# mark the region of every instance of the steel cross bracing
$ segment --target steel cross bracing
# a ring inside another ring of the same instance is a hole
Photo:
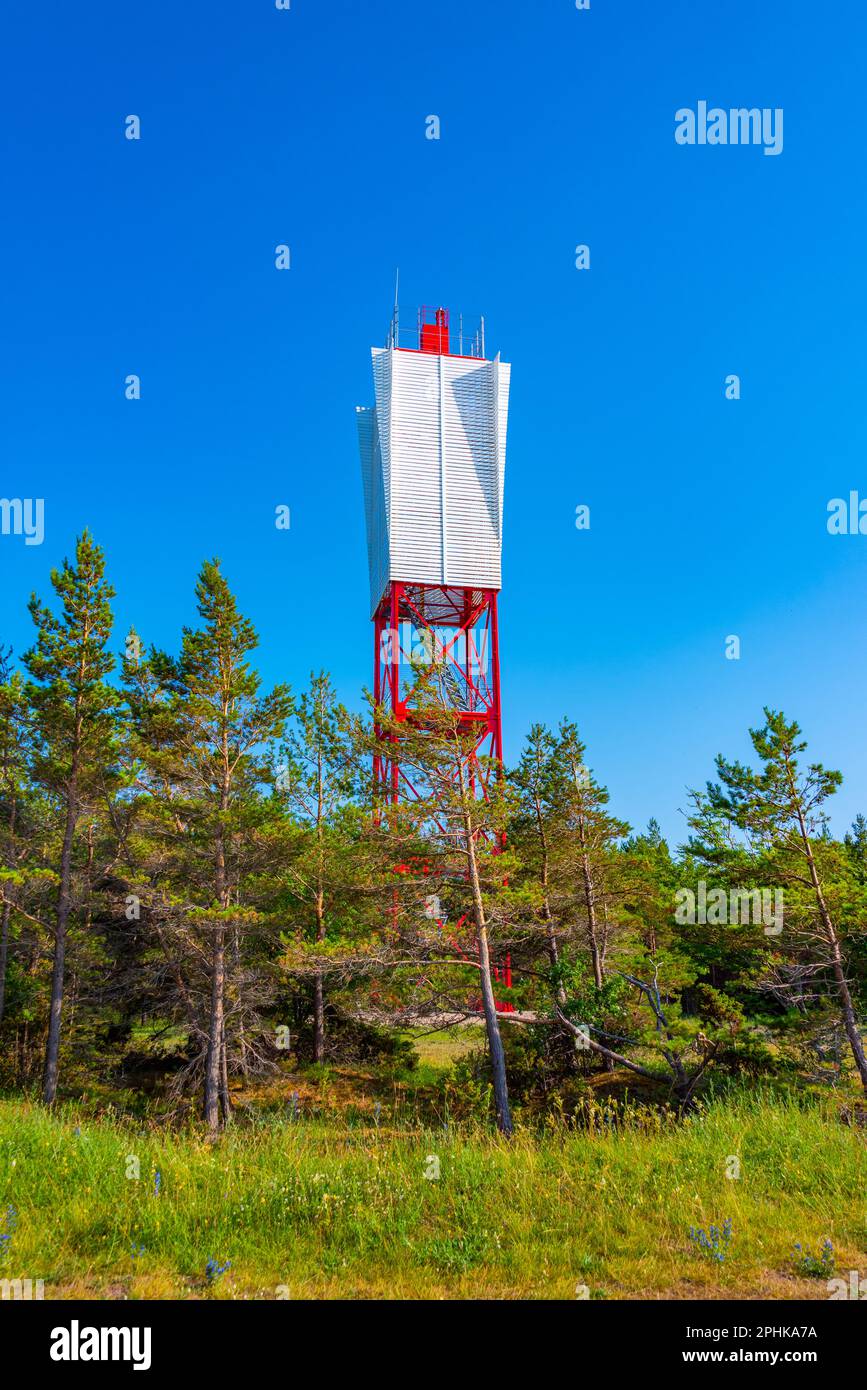
[[[502,736],[496,590],[391,581],[374,615],[374,698],[377,707],[388,711],[393,723],[420,725],[413,708],[413,686],[402,688],[401,673],[414,670],[414,644],[421,636],[426,660],[442,664],[452,677],[458,730],[472,738],[452,776],[455,783],[462,774],[473,794],[487,801],[492,790],[491,779],[499,775],[502,764]],[[400,762],[400,734],[386,732],[377,724],[378,748],[373,761],[378,804],[420,798],[420,792]],[[512,987],[511,961],[509,957],[494,969],[495,980]],[[451,943],[469,964],[473,961],[456,936],[449,932]],[[513,1011],[513,1004],[498,1002],[497,1007],[505,1012]],[[449,829],[434,813],[434,819],[443,834]],[[409,866],[400,864],[395,871],[407,872]],[[463,917],[454,930],[459,932],[464,923]]]

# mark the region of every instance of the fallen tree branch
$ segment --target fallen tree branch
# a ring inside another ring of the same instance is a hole
[[[594,1040],[584,1031],[569,1020],[559,1008],[555,1011],[560,1021],[574,1036],[582,1038],[585,1044],[608,1059],[626,1067],[637,1074],[654,1081],[661,1080],[656,1074],[605,1047]]]

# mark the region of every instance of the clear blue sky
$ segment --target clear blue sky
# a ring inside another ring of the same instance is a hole
[[[283,13],[269,0],[71,4],[54,1],[7,10],[3,23],[2,496],[45,497],[47,538],[41,547],[0,536],[0,636],[21,651],[31,637],[25,604],[87,524],[105,547],[118,597],[118,643],[132,621],[148,640],[175,648],[201,560],[216,553],[260,633],[262,674],[302,685],[311,668],[329,667],[348,703],[370,679],[371,643],[354,405],[372,400],[369,346],[382,343],[398,263],[405,310],[422,302],[487,315],[488,345],[513,363],[501,621],[506,753],[513,760],[530,720],[576,719],[617,812],[640,826],[654,813],[674,840],[682,838],[685,789],[710,776],[714,753],[747,754],[747,729],[768,702],[799,718],[818,757],[846,774],[834,815],[839,831],[867,804],[865,582],[867,538],[827,535],[827,500],[867,486],[865,85],[866,9],[854,0],[730,0],[726,4],[597,0],[583,13],[569,0],[297,0]],[[784,153],[772,159],[757,148],[676,146],[674,112],[704,98],[712,105],[784,108]],[[575,244],[590,243],[591,271],[574,269]],[[274,246],[291,245],[292,270],[274,269]],[[123,399],[127,374],[141,375],[142,400]],[[591,531],[575,531],[576,504],[591,505]],[[724,638],[741,636],[742,660],[724,660]],[[291,531],[274,529],[276,504],[291,506]],[[724,399],[727,374],[742,377],[742,400]],[[141,116],[142,140],[124,139],[126,115]],[[425,140],[426,115],[440,115],[441,141]]]

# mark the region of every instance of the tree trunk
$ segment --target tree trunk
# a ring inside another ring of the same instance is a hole
[[[0,1022],[2,1022],[5,1006],[5,995],[8,949],[9,929],[11,913],[11,903],[4,902],[2,914],[2,925],[0,925]]]
[[[223,1095],[224,1057],[225,1041],[224,1024],[226,957],[226,930],[221,920],[215,932],[212,960],[211,998],[204,1098],[204,1117],[211,1139],[217,1138],[220,1128],[221,1103],[226,1104],[228,1097]],[[220,793],[220,818],[215,847],[215,894],[221,909],[227,908],[229,900],[226,866],[225,825],[222,818],[228,809],[230,785],[228,739],[226,724],[228,699],[223,706],[222,756],[223,760],[223,775]]]
[[[833,969],[840,996],[844,1026],[863,1089],[867,1092],[867,1058],[844,969],[839,944],[835,937],[833,944]]]
[[[548,954],[552,969],[556,972],[559,966],[559,950],[554,925],[549,913],[546,913],[546,927],[548,938]],[[558,1006],[563,1007],[566,1003],[566,992],[562,982],[558,982],[555,991],[555,998]]]
[[[798,801],[797,810],[800,831],[811,880],[826,938],[832,952],[833,972],[838,989],[844,1026],[863,1089],[867,1093],[867,1058],[844,968],[844,963],[837,933],[824,897],[806,824]],[[790,786],[794,790],[791,772],[789,778]]]
[[[509,1101],[505,1059],[491,976],[489,945],[471,821],[469,815],[465,812],[464,820],[479,958],[479,969],[484,1014],[491,1062],[493,1086],[498,1129],[507,1137],[511,1137],[513,1130]]]
[[[228,1081],[227,1050],[224,1021],[221,1036],[221,1063],[220,1096],[223,1120],[224,1125],[228,1125],[231,1120],[231,1105]]]
[[[8,954],[8,946],[11,915],[11,902],[4,901],[0,931],[0,1022],[2,1022],[5,1010],[5,996]],[[9,817],[10,852],[8,867],[13,869],[15,860],[14,853],[17,807],[13,796]]]
[[[559,965],[559,951],[555,928],[549,900],[549,861],[548,846],[544,819],[538,798],[535,803],[535,811],[538,834],[542,852],[541,882],[542,890],[542,906],[548,940],[547,947],[552,969],[556,975]],[[566,991],[561,981],[555,988],[555,1001],[561,1009],[566,1006]]]
[[[71,906],[71,876],[72,850],[77,818],[74,786],[68,794],[66,822],[61,855],[60,878],[55,938],[51,993],[50,1018],[46,1049],[43,1094],[45,1104],[53,1104],[57,1090],[67,930]]]
[[[513,1131],[509,1102],[505,1059],[491,977],[489,952],[487,938],[487,930],[484,926],[477,933],[483,1006],[490,1053],[495,1104],[498,1128],[506,1137],[510,1137]]]
[[[585,894],[588,928],[588,934],[595,985],[598,991],[602,989],[604,981],[601,952],[599,946],[594,887],[587,854],[582,853],[582,872]]]
[[[220,1125],[221,1058],[223,1037],[225,966],[225,930],[221,924],[215,934],[212,962],[212,982],[209,1027],[209,1040],[206,1067],[204,1105],[204,1119],[213,1138],[218,1134]]]
[[[596,908],[595,889],[588,856],[585,851],[582,855],[582,875],[584,886],[588,928],[588,935],[595,986],[597,990],[601,990],[604,983],[604,973],[602,955],[600,948]],[[608,1073],[613,1073],[616,1069],[612,1058],[605,1056],[605,1068]]]
[[[325,1026],[324,985],[322,973],[317,973],[314,982],[314,1062],[323,1063],[325,1056]],[[326,933],[325,929],[323,896],[321,892],[316,896],[316,937],[317,943],[324,941]]]
[[[320,972],[315,976],[314,987],[314,1061],[321,1064],[324,1060],[324,1040],[325,1034],[323,978]]]

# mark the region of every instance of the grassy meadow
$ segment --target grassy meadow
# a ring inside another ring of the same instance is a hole
[[[676,1122],[636,1109],[618,1118],[601,1103],[578,1128],[565,1116],[520,1122],[512,1142],[498,1138],[483,1121],[423,1121],[412,1088],[392,1080],[390,1093],[372,1073],[338,1068],[283,1076],[273,1094],[237,1111],[237,1120],[214,1146],[197,1129],[170,1127],[157,1117],[130,1119],[108,1103],[70,1102],[50,1112],[24,1098],[0,1101],[0,1214],[14,1208],[0,1262],[0,1278],[45,1279],[45,1298],[243,1299],[520,1298],[538,1299],[827,1298],[826,1279],[799,1271],[795,1243],[815,1254],[830,1239],[838,1273],[867,1267],[867,1141],[864,1130],[841,1123],[839,1100],[744,1091],[707,1101],[686,1121]],[[420,1063],[413,1085],[422,1087],[467,1044],[452,1036],[417,1040]],[[690,1238],[690,1229],[720,1227],[730,1220],[732,1237],[720,1261]],[[285,1101],[295,1090],[297,1113]]]

